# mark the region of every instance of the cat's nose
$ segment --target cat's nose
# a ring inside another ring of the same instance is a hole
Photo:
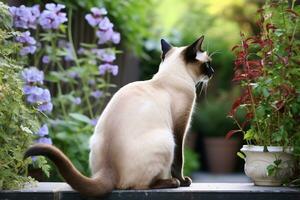
[[[214,73],[214,69],[210,66],[210,63],[206,62],[205,65],[205,70],[204,71],[205,75],[207,75],[210,79]]]

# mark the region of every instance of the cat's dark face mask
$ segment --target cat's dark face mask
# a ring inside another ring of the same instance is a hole
[[[209,77],[207,78],[211,78],[214,73],[214,70],[211,66],[211,61],[209,61],[202,64],[204,74],[207,76]]]
[[[214,72],[214,70],[211,66],[211,59],[207,53],[207,52],[202,50],[202,45],[204,38],[204,36],[202,36],[198,39],[192,44],[187,47],[183,53],[184,53],[184,60],[188,63],[195,64],[193,65],[199,69],[197,72],[197,70],[195,71],[198,76],[205,76],[209,79],[213,76]]]
[[[201,47],[204,39],[204,36],[202,36],[198,39],[192,44],[188,46],[182,51],[182,55],[187,67],[188,67],[192,70],[195,77],[201,81],[206,81],[210,79],[213,76],[214,72],[213,68],[211,66],[211,59],[208,55],[207,52],[203,51]],[[161,57],[163,62],[166,58],[166,54],[172,49],[172,46],[164,40],[162,38],[161,43],[162,53]]]

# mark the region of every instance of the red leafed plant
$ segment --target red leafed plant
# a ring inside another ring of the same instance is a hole
[[[260,19],[257,23],[260,29],[260,34],[248,37],[241,33],[241,43],[233,47],[232,49],[236,57],[234,64],[234,76],[233,81],[237,83],[241,86],[242,90],[241,96],[235,100],[229,113],[228,116],[234,120],[237,125],[238,129],[229,131],[226,136],[226,139],[239,132],[243,134],[248,144],[252,144],[266,146],[293,146],[296,154],[300,155],[300,69],[300,40],[300,26],[299,22],[300,6],[294,6],[295,1],[290,5],[285,1],[268,1],[264,7],[258,11]],[[236,113],[239,109],[243,109],[247,112],[243,122],[238,121],[236,117]]]

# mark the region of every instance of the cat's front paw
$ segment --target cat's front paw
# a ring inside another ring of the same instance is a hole
[[[180,186],[183,187],[189,187],[191,185],[192,181],[192,179],[190,177],[186,176],[183,178],[185,179],[180,181]]]

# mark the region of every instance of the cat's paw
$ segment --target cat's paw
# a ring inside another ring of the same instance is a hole
[[[192,179],[190,177],[186,176],[183,178],[185,179],[180,181],[180,186],[183,187],[189,187],[191,185],[192,181]]]

